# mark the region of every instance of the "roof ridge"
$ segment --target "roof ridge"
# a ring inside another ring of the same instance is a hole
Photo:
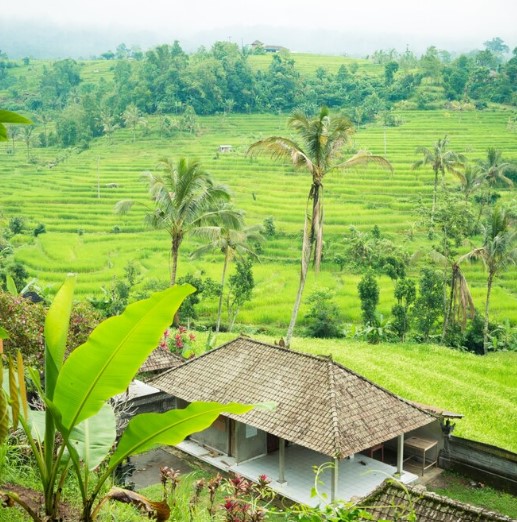
[[[379,385],[367,378],[357,373],[353,370],[333,360],[331,355],[326,356],[320,355],[316,355],[272,344],[250,338],[244,337],[244,339],[262,345],[274,348],[281,351],[292,353],[315,360],[322,362],[329,361],[334,365],[350,373],[356,377],[368,383],[378,389],[402,401],[411,407],[416,409],[421,412],[432,417],[436,418],[437,416],[416,405],[411,401],[402,397]],[[243,338],[241,336],[235,340]]]
[[[336,458],[341,458],[342,454],[342,446],[340,442],[339,431],[339,426],[337,408],[336,394],[334,374],[334,367],[332,359],[330,356],[327,360],[327,369],[329,385],[328,390],[330,408],[331,424],[333,443]]]

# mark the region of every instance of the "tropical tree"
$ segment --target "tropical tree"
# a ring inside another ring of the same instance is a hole
[[[459,169],[465,161],[464,156],[453,151],[447,149],[449,142],[448,136],[446,134],[443,139],[439,139],[436,143],[433,149],[422,147],[417,148],[417,152],[422,154],[423,158],[413,164],[413,169],[417,169],[428,164],[432,167],[434,174],[433,200],[432,205],[431,222],[433,222],[436,205],[439,173],[443,182],[446,171],[452,173],[461,179],[461,173]]]
[[[465,164],[463,171],[459,173],[460,189],[464,196],[466,201],[468,201],[471,195],[480,188],[483,184],[485,177],[478,165],[469,164]]]
[[[122,117],[126,126],[132,128],[132,141],[134,142],[136,138],[136,128],[140,126],[147,126],[147,120],[141,116],[140,112],[134,104],[130,104],[123,113]]]
[[[120,126],[116,123],[115,118],[109,111],[103,111],[100,115],[99,119],[102,126],[102,130],[107,139],[108,145],[110,145],[113,132]]]
[[[224,255],[224,261],[221,279],[221,289],[219,298],[216,328],[215,334],[219,334],[222,312],[223,297],[225,286],[226,276],[228,265],[233,258],[245,255],[257,257],[253,249],[252,245],[262,240],[261,231],[261,226],[244,227],[243,213],[228,206],[222,206],[220,209],[227,213],[231,220],[227,219],[225,224],[200,227],[193,231],[193,235],[199,235],[208,239],[209,243],[199,248],[192,253],[191,257],[195,258],[214,250],[219,251]],[[230,216],[233,211],[234,216]]]
[[[354,129],[350,120],[343,116],[331,117],[327,107],[323,107],[318,115],[312,118],[298,110],[289,118],[288,125],[300,135],[300,144],[288,137],[273,136],[252,144],[248,150],[248,154],[253,155],[263,152],[268,153],[275,159],[288,159],[295,167],[307,170],[312,180],[307,200],[303,233],[300,276],[298,289],[286,337],[286,344],[289,345],[295,326],[311,258],[317,272],[319,269],[323,246],[323,221],[324,217],[323,200],[323,182],[325,175],[334,170],[345,170],[374,161],[384,167],[391,169],[390,163],[384,158],[362,151],[347,159],[343,157],[342,148],[348,141]]]
[[[512,168],[512,164],[503,160],[502,156],[502,152],[492,147],[487,149],[487,158],[478,162],[481,173],[489,184],[490,186],[494,186],[498,184],[502,183],[510,187],[513,186],[513,181],[504,175],[508,170]]]
[[[143,174],[148,184],[149,195],[154,203],[153,209],[144,205],[147,210],[145,221],[148,226],[154,229],[162,229],[167,231],[171,239],[171,255],[170,284],[174,286],[176,279],[179,250],[185,236],[189,235],[192,231],[200,227],[221,224],[229,227],[235,225],[236,219],[235,211],[219,204],[230,200],[230,195],[226,187],[214,184],[212,178],[201,166],[199,162],[181,158],[176,164],[170,159],[163,159],[159,162],[163,175],[154,174],[150,172]],[[128,212],[134,204],[134,200],[122,200],[116,204],[115,209],[117,213],[124,214]]]
[[[460,262],[466,259],[481,259],[487,271],[487,289],[485,305],[485,311],[483,335],[483,350],[486,355],[488,348],[488,336],[490,299],[494,278],[500,273],[509,265],[517,263],[517,248],[516,241],[517,235],[514,227],[515,221],[515,214],[513,210],[502,206],[495,206],[486,225],[483,228],[483,246],[474,249],[460,258]]]

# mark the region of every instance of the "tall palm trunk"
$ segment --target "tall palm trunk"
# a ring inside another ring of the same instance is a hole
[[[487,286],[487,292],[485,308],[485,316],[483,332],[483,352],[485,356],[488,351],[488,340],[489,318],[489,304],[494,275],[495,275],[493,271],[489,271]]]
[[[309,203],[312,198],[313,192],[312,186],[309,195],[305,216],[304,231],[303,236],[301,262],[299,285],[291,317],[286,336],[286,346],[289,347],[294,331],[300,306],[309,266],[313,241],[314,233],[313,221],[308,212]]]
[[[434,180],[433,199],[432,203],[431,218],[431,227],[434,227],[434,220],[436,205],[437,198],[438,182],[438,170],[434,170],[434,176],[435,174]]]
[[[229,257],[229,249],[226,250],[225,257],[221,281],[221,291],[219,299],[217,321],[215,334],[216,336],[219,332],[220,327],[222,312],[223,295],[224,291],[225,279],[228,263]]]
[[[177,238],[172,238],[171,255],[171,269],[170,284],[171,286],[175,285],[176,281],[177,269],[179,252],[179,248],[181,243],[181,239]],[[180,323],[179,308],[174,315],[173,323],[176,328],[179,326]]]

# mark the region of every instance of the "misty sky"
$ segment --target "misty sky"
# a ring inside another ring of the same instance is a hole
[[[257,38],[267,42],[290,46],[294,50],[324,50],[331,53],[331,46],[354,47],[359,51],[393,47],[403,49],[407,43],[418,52],[430,45],[459,51],[481,48],[484,41],[498,35],[512,48],[517,46],[517,0],[318,0],[181,0],[79,0],[23,0],[4,2],[1,9],[1,17],[4,24],[14,21],[31,21],[51,28],[88,30],[94,28],[124,37],[128,45],[143,43],[137,40],[144,35],[157,43],[175,40],[208,43],[202,40],[228,39],[240,43],[249,43]],[[344,52],[344,48],[335,48],[335,54]],[[4,45],[0,38],[0,49]]]

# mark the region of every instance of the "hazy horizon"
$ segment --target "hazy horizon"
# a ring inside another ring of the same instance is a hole
[[[92,0],[80,5],[62,0],[25,0],[21,3],[11,2],[2,7],[2,18],[0,22],[0,48],[13,58],[25,56],[42,57],[88,57],[112,49],[121,43],[146,49],[153,46],[178,40],[187,51],[193,51],[202,45],[209,46],[218,40],[229,40],[244,46],[256,39],[288,47],[292,51],[363,56],[376,50],[394,48],[402,52],[407,46],[418,55],[431,45],[457,53],[483,48],[483,42],[497,36],[502,38],[512,50],[517,44],[517,33],[514,22],[517,17],[517,3],[506,0],[480,1],[436,0],[430,9],[411,0],[394,0],[390,2],[370,0],[354,5],[328,0],[320,0],[317,12],[313,3],[306,0],[263,0],[259,3],[230,0],[221,0],[216,3],[196,0],[181,4],[163,0],[149,0],[144,4],[131,0],[125,2]]]

